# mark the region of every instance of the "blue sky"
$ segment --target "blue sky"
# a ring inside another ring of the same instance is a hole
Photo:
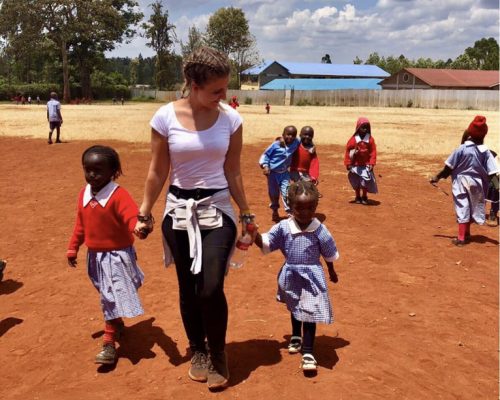
[[[188,28],[193,25],[203,31],[210,16],[221,7],[233,6],[243,10],[249,22],[250,31],[256,38],[260,58],[269,61],[275,60],[305,62],[320,62],[323,55],[329,53],[333,63],[352,63],[356,56],[364,60],[374,51],[381,56],[398,56],[402,54],[411,59],[425,58],[442,59],[455,58],[476,41],[484,37],[493,37],[499,42],[499,0],[376,0],[354,1],[306,0],[235,0],[231,1],[211,0],[163,0],[164,9],[168,10],[171,23],[175,25],[178,39],[186,41]],[[146,46],[144,38],[136,38],[131,43],[121,45],[107,56],[136,57],[141,53],[145,57],[154,55],[153,51]],[[139,6],[147,21],[151,10],[149,6],[154,0],[138,0]]]

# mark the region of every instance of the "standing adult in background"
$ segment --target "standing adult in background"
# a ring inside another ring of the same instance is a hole
[[[51,91],[50,95],[50,99],[47,103],[47,119],[49,123],[49,129],[48,145],[52,144],[52,135],[55,128],[56,130],[56,143],[61,143],[60,136],[60,128],[63,122],[61,111],[61,105],[58,99],[57,93]]]
[[[242,119],[239,113],[220,101],[226,99],[230,70],[228,58],[222,53],[209,47],[201,47],[193,52],[185,61],[183,70],[185,83],[181,98],[160,108],[151,120],[152,132],[151,136],[152,156],[135,233],[142,237],[153,229],[152,209],[170,172],[170,183],[162,225],[165,247],[165,264],[175,263],[179,287],[180,309],[192,356],[188,375],[193,380],[207,383],[210,390],[221,389],[228,385],[229,374],[225,349],[225,343],[228,315],[228,308],[224,291],[224,280],[237,233],[237,219],[231,204],[231,196],[239,208],[240,220],[250,220],[252,216],[245,196],[240,168],[240,159],[242,144]]]

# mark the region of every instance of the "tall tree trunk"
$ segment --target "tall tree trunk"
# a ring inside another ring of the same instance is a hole
[[[63,39],[61,42],[62,61],[63,77],[63,99],[65,103],[69,103],[71,99],[69,81],[69,73],[68,58],[66,46],[66,41]]]
[[[88,66],[81,62],[80,67],[80,81],[82,93],[82,97],[84,98],[91,99],[92,97],[91,80],[91,76],[90,71]]]

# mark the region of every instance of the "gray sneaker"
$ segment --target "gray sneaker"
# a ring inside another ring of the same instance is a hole
[[[107,343],[103,345],[103,349],[96,355],[95,359],[95,363],[98,364],[114,364],[116,361],[117,356],[116,354],[116,350],[114,345],[110,343]]]
[[[210,354],[208,369],[207,385],[209,389],[214,391],[222,389],[227,387],[229,379],[229,372],[228,370],[226,353],[224,352],[214,354]]]
[[[188,375],[192,380],[200,382],[206,382],[208,377],[208,359],[207,354],[199,351],[195,351],[191,359],[191,365],[189,370]]]

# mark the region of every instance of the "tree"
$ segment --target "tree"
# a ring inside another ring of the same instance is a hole
[[[224,53],[234,62],[237,75],[236,79],[238,88],[240,87],[240,73],[247,67],[257,64],[259,60],[255,37],[250,33],[248,22],[244,13],[241,9],[232,7],[218,9],[210,18],[208,22],[205,36],[205,40],[208,45],[215,48]]]
[[[133,12],[133,7],[137,6],[137,2],[133,0],[103,0],[99,1],[77,0],[2,0],[0,11],[0,35],[12,49],[21,48],[23,42],[31,41],[37,45],[46,40],[51,42],[58,48],[62,65],[63,95],[64,101],[69,102],[70,98],[70,71],[69,58],[72,52],[82,54],[78,57],[83,60],[92,57],[96,54],[102,55],[104,51],[114,48],[114,43],[121,42],[123,36],[130,37],[135,33],[129,26],[142,18],[142,14]]]
[[[163,11],[163,6],[161,0],[156,0],[151,6],[153,11],[148,22],[143,24],[145,31],[145,37],[150,40],[146,45],[156,51],[156,85],[159,89],[174,82],[169,73],[168,65],[171,57],[170,49],[176,39],[175,30],[175,26],[169,23],[168,16],[168,10]]]
[[[483,38],[475,42],[473,47],[469,47],[465,50],[465,54],[471,59],[475,61],[478,69],[485,70],[499,70],[499,46],[496,40],[492,37],[487,39]]]
[[[185,45],[181,40],[180,44],[182,57],[186,57],[190,54],[195,50],[203,45],[203,35],[195,26],[191,26],[188,31],[188,40]]]
[[[451,63],[450,67],[453,69],[462,69],[471,70],[478,69],[478,65],[476,60],[472,59],[469,55],[465,54],[463,54],[459,56]]]
[[[89,1],[77,1],[77,11],[79,24],[84,28],[74,36],[70,42],[72,52],[71,54],[80,73],[80,82],[83,97],[92,98],[92,87],[91,75],[96,67],[104,64],[104,52],[114,49],[117,43],[130,40],[136,32],[134,28],[143,17],[142,13],[134,12],[133,7],[138,3],[130,0],[117,0],[101,2]],[[91,26],[93,29],[84,29]]]
[[[321,63],[332,64],[332,62],[329,54],[325,54],[321,59]]]
[[[356,57],[353,61],[353,64],[358,65],[363,63],[363,62],[357,55]]]

